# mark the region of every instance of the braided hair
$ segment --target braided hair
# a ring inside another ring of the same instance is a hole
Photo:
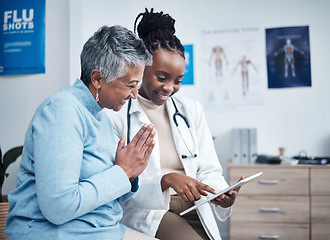
[[[184,59],[184,48],[179,39],[174,35],[175,31],[174,25],[175,21],[171,16],[162,12],[153,12],[153,7],[150,11],[146,8],[144,13],[140,13],[137,17],[134,24],[134,32],[138,31],[138,36],[142,39],[146,47],[151,53],[162,48],[169,51],[177,51]],[[137,27],[137,22],[141,16],[142,18]]]

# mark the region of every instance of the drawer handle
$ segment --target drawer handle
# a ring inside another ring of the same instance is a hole
[[[279,180],[259,180],[259,183],[262,184],[278,184],[279,182]]]
[[[260,234],[259,239],[279,239],[279,236],[275,235],[261,235]]]
[[[260,208],[259,211],[262,212],[279,212],[280,210],[280,208]]]

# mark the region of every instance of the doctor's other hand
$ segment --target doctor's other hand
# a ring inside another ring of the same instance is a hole
[[[134,137],[130,143],[125,146],[126,139],[123,135],[118,144],[116,154],[115,161],[115,165],[120,166],[124,170],[131,182],[138,176],[141,174],[148,164],[150,155],[155,145],[154,136],[155,138],[155,132],[153,124],[144,124]]]
[[[162,190],[163,191],[167,190],[169,187],[173,188],[178,195],[186,202],[199,200],[201,197],[201,195],[206,196],[208,195],[207,191],[208,192],[215,194],[215,190],[209,186],[196,180],[196,179],[190,177],[183,174],[177,173],[170,173],[164,175],[161,180],[161,184]]]
[[[221,207],[226,208],[231,207],[234,203],[236,199],[238,193],[240,189],[240,187],[237,188],[226,193],[221,195],[215,199],[211,201],[210,202],[216,205],[220,205]],[[245,178],[242,175],[238,181],[239,181]]]

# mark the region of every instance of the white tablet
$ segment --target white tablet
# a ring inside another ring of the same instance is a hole
[[[193,210],[210,201],[231,190],[233,190],[256,178],[262,175],[262,172],[259,172],[259,173],[252,175],[241,180],[229,187],[210,197],[206,199],[200,203],[191,207],[184,211],[179,214],[181,216]]]

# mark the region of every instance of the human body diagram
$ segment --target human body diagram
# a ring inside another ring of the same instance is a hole
[[[222,71],[223,63],[223,58],[228,66],[228,63],[226,55],[222,46],[216,45],[218,46],[213,47],[209,61],[209,65],[211,65],[211,62],[214,57],[215,65],[215,76],[217,80],[221,82],[223,77]]]
[[[233,70],[232,74],[234,74],[237,68],[240,67],[241,67],[242,82],[242,86],[243,94],[245,97],[246,95],[249,90],[249,74],[248,69],[249,71],[249,65],[251,65],[258,74],[258,71],[256,67],[252,62],[251,60],[247,59],[245,55],[244,55],[240,61],[239,59],[239,61]]]
[[[303,55],[304,55],[304,52],[291,43],[291,39],[287,39],[285,45],[273,53],[274,57],[276,57],[282,52],[284,52],[284,77],[288,77],[289,68],[290,66],[291,70],[292,77],[294,77],[296,76],[295,67],[295,63],[294,52],[296,51]]]

